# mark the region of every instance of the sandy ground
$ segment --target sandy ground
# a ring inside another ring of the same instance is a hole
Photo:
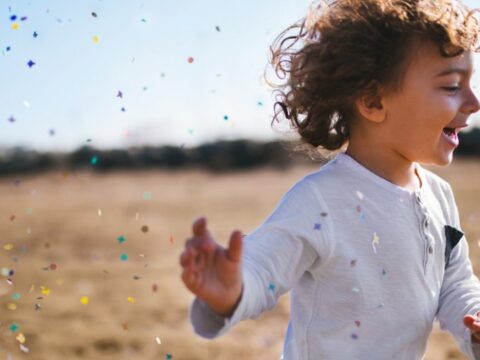
[[[191,296],[181,283],[178,260],[185,239],[190,236],[191,222],[199,215],[207,216],[211,230],[222,243],[236,227],[247,233],[258,225],[271,211],[283,193],[295,182],[319,165],[297,167],[284,171],[267,169],[223,175],[215,175],[199,171],[92,174],[57,172],[37,176],[4,178],[0,180],[0,269],[5,276],[13,269],[12,284],[7,284],[7,277],[0,275],[0,291],[10,291],[0,298],[0,359],[64,360],[69,359],[234,359],[278,359],[288,318],[288,297],[284,298],[274,310],[266,313],[257,320],[246,321],[221,338],[213,341],[204,340],[194,335],[187,317]],[[479,260],[480,222],[480,162],[475,160],[455,163],[447,168],[430,168],[450,182],[456,194],[463,227],[470,244],[470,254],[476,273],[480,274]],[[428,345],[427,360],[464,359],[449,334],[441,332],[436,324]]]

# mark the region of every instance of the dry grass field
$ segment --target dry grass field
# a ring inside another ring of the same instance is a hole
[[[0,359],[64,360],[69,359],[180,359],[193,360],[278,359],[288,318],[288,297],[283,298],[276,310],[264,314],[259,320],[244,322],[220,339],[208,341],[195,336],[188,321],[188,307],[192,297],[181,284],[178,260],[193,220],[200,215],[207,216],[211,231],[221,241],[225,241],[233,229],[238,228],[247,233],[254,228],[268,215],[284,192],[302,176],[314,170],[318,165],[296,167],[285,171],[266,169],[221,175],[215,175],[200,171],[117,173],[101,175],[84,172],[75,173],[55,172],[37,176],[0,178],[0,270],[0,292],[9,289],[10,293],[0,297]],[[478,160],[456,161],[449,168],[430,168],[451,183],[460,209],[463,228],[470,242],[470,254],[476,273],[480,275],[480,164]],[[427,360],[464,359],[451,337],[435,328],[429,340]],[[7,282],[8,270],[14,270],[11,286]]]

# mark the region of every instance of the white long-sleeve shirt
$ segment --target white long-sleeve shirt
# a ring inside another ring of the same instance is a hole
[[[213,338],[222,334],[241,320],[256,317],[264,311],[273,307],[280,296],[291,290],[291,314],[284,344],[283,360],[386,360],[420,360],[424,355],[428,337],[435,319],[439,320],[441,328],[453,334],[463,351],[472,359],[480,359],[471,340],[471,331],[463,325],[463,315],[480,312],[480,284],[472,269],[468,254],[468,244],[460,229],[458,211],[450,185],[435,174],[415,163],[422,185],[419,190],[411,191],[396,185],[371,172],[345,153],[340,154],[316,171],[299,180],[281,199],[274,210],[261,225],[244,238],[243,273],[243,293],[235,312],[228,320],[212,312],[207,305],[196,299],[190,308],[190,318],[196,332],[203,337]]]

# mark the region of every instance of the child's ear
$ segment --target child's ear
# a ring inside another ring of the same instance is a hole
[[[383,122],[386,116],[386,111],[380,89],[378,91],[360,96],[356,101],[356,105],[357,109],[361,116],[370,121],[377,123]]]

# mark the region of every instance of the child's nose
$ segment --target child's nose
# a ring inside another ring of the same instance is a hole
[[[464,109],[463,112],[468,114],[472,114],[478,112],[480,109],[480,102],[476,95],[474,94],[472,90],[470,90],[469,96],[467,100],[464,105]]]

